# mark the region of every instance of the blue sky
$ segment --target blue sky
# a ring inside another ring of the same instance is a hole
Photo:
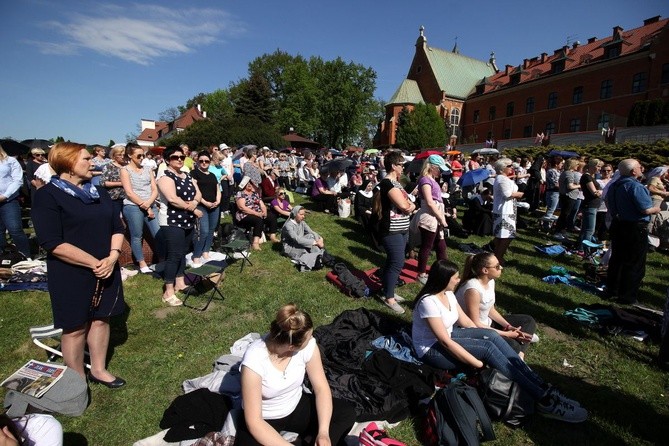
[[[594,1],[572,0],[498,1],[402,0],[325,2],[318,0],[255,1],[251,0],[132,2],[123,0],[106,2],[66,0],[0,0],[0,56],[3,62],[0,71],[0,136],[18,139],[63,137],[80,143],[125,142],[125,134],[136,131],[140,118],[157,119],[159,113],[169,107],[181,105],[198,93],[224,88],[246,76],[249,61],[278,48],[294,55],[320,56],[328,61],[337,57],[373,68],[378,73],[376,97],[387,101],[407,74],[420,25],[424,26],[429,46],[451,50],[456,38],[461,54],[486,61],[494,50],[498,66],[518,65],[522,60],[555,50],[565,44],[608,36],[616,24],[628,30],[642,25],[643,19],[658,15],[669,17],[668,0],[620,0]]]

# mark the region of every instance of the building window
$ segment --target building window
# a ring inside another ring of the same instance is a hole
[[[570,121],[570,125],[569,130],[571,132],[579,132],[580,130],[580,119],[576,118],[575,118]]]
[[[508,117],[512,117],[514,114],[514,102],[508,102],[506,108],[506,116]]]
[[[582,103],[583,97],[583,86],[579,86],[574,88],[573,92],[572,103],[574,104],[578,104]]]
[[[645,72],[642,72],[638,73],[633,76],[632,93],[638,93],[646,91],[646,74]]]
[[[529,97],[526,101],[526,113],[533,113],[535,108],[535,101],[534,97]]]
[[[600,118],[598,124],[598,130],[600,130],[603,128],[610,128],[609,123],[610,125],[610,116],[607,114],[603,113]]]
[[[562,72],[565,68],[565,60],[563,59],[564,60],[557,61],[552,64],[552,73],[555,74]]]
[[[505,129],[503,135],[503,139],[510,139],[511,137],[511,130],[512,129],[509,128]]]
[[[460,110],[457,108],[452,108],[450,114],[450,122],[451,126],[457,126],[459,125],[460,117]]]
[[[606,48],[605,53],[605,57],[606,59],[610,59],[616,57],[620,55],[621,47],[621,45],[617,45]]]
[[[524,126],[523,133],[523,137],[527,138],[528,137],[532,137],[533,131],[533,126],[531,125],[526,125],[528,126]]]
[[[475,110],[473,116],[473,121],[474,123],[478,123],[480,120],[480,110]]]
[[[491,106],[489,109],[489,120],[491,121],[496,119],[496,106]]]
[[[483,94],[485,90],[485,85],[481,84],[476,86],[476,94]]]
[[[548,98],[548,104],[547,108],[550,109],[556,108],[557,106],[557,100],[558,100],[556,92],[550,92]]]
[[[665,63],[664,65],[663,63],[662,69],[661,82],[662,84],[669,83],[669,63]]]
[[[545,127],[545,135],[547,136],[552,134],[555,133],[555,123],[553,122],[548,122]]]
[[[613,93],[613,81],[608,79],[601,82],[600,93],[600,99],[607,99],[612,97]]]

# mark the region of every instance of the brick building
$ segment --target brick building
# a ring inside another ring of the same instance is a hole
[[[162,121],[158,121],[147,119],[141,119],[141,132],[137,139],[137,143],[143,147],[154,147],[161,138],[167,138],[176,133],[180,133],[195,122],[207,118],[207,112],[202,110],[201,106],[199,105],[190,108],[185,111],[178,117],[170,122]]]
[[[428,47],[422,30],[416,45],[416,53],[408,76],[386,107],[386,118],[381,127],[379,145],[392,145],[394,141],[394,124],[401,109],[421,100],[436,106],[460,142],[482,143],[489,139],[501,140],[532,137],[538,133],[549,134],[592,131],[603,128],[624,127],[633,104],[637,101],[659,98],[669,100],[669,20],[657,16],[644,21],[643,26],[627,31],[618,26],[614,27],[612,35],[602,39],[592,38],[582,44],[578,42],[556,49],[552,55],[544,53],[537,57],[526,59],[519,65],[507,65],[498,71],[493,55],[487,63],[470,59],[472,70],[464,74],[455,72],[458,68],[452,61],[450,66],[436,65],[434,55],[448,52]],[[454,49],[447,59],[462,62],[463,58]],[[471,77],[482,73],[474,81]]]

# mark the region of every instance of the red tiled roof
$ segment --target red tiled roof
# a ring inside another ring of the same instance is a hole
[[[188,109],[173,121],[169,122],[159,121],[155,121],[155,129],[145,128],[137,138],[137,140],[155,142],[172,131],[178,129],[186,129],[195,122],[200,120],[205,119],[202,113],[195,106]]]
[[[620,56],[631,54],[644,49],[651,42],[652,38],[661,32],[663,28],[669,25],[669,19],[659,19],[653,22],[649,19],[646,25],[626,31],[616,27],[612,35],[602,39],[590,39],[587,43],[563,47],[555,51],[553,55],[544,55],[525,60],[521,65],[501,70],[497,73],[482,80],[479,85],[485,84],[485,94],[511,84],[511,77],[515,74],[520,73],[520,84],[552,74],[553,70],[552,62],[564,60],[564,72],[607,60],[605,54],[606,48],[614,43],[621,43]]]
[[[155,129],[145,128],[140,134],[137,138],[137,140],[150,141],[154,142],[159,140],[163,132],[167,127],[169,123],[162,121],[155,121]]]

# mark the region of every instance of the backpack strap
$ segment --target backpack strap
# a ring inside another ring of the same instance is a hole
[[[483,441],[491,441],[496,439],[491,420],[487,411],[477,391],[472,387],[465,384],[464,391],[465,396],[474,409],[480,422],[480,425],[483,436]]]

